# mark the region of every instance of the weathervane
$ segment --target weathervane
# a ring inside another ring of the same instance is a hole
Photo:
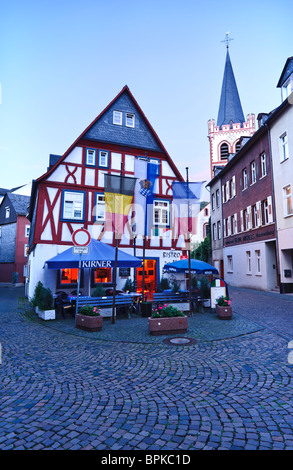
[[[228,32],[230,31],[226,32],[225,39],[222,41],[220,42],[224,42],[226,45],[227,50],[229,47],[230,42],[234,39],[229,37],[230,32]]]

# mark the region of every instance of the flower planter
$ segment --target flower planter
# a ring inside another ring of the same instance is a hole
[[[149,330],[151,335],[164,335],[182,333],[186,333],[188,326],[188,316],[181,316],[179,317],[148,318],[148,324]]]
[[[55,309],[45,310],[41,310],[37,307],[36,306],[35,310],[39,317],[44,320],[54,320],[55,318]]]
[[[101,330],[103,325],[103,317],[101,316],[95,316],[83,315],[79,313],[77,314],[76,315],[76,328],[88,331],[96,332]]]
[[[232,318],[232,307],[230,306],[222,306],[216,305],[216,312],[219,319],[227,320],[231,320]]]

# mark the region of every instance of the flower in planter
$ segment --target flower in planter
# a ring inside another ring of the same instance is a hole
[[[99,309],[95,306],[88,305],[84,305],[80,308],[78,313],[79,313],[83,315],[90,316],[100,316],[101,309]]]
[[[158,308],[152,309],[152,318],[158,318],[173,317],[177,317],[184,316],[184,313],[178,309],[170,305],[164,304],[166,305],[159,305]]]
[[[223,296],[222,296],[220,297],[216,300],[217,305],[221,306],[225,306],[226,307],[231,305],[231,303],[230,299],[226,296],[227,297]]]

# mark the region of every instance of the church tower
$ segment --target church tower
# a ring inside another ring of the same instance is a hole
[[[231,154],[235,154],[240,149],[240,137],[249,137],[255,133],[255,114],[248,114],[245,122],[245,120],[232,66],[229,53],[229,45],[232,39],[229,37],[229,33],[227,33],[224,41],[226,45],[226,59],[220,101],[217,121],[217,125],[214,119],[208,120],[208,136],[210,144],[210,160],[211,178],[215,177],[215,169],[226,165]]]

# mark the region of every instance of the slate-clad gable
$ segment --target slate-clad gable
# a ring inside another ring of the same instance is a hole
[[[146,124],[145,120],[135,105],[126,90],[112,104],[84,135],[84,139],[94,140],[112,143],[120,145],[147,149],[157,151],[162,151],[157,141]],[[133,113],[135,116],[135,128],[127,127],[125,123],[126,119],[126,113]],[[122,125],[113,124],[113,111],[122,111]]]

